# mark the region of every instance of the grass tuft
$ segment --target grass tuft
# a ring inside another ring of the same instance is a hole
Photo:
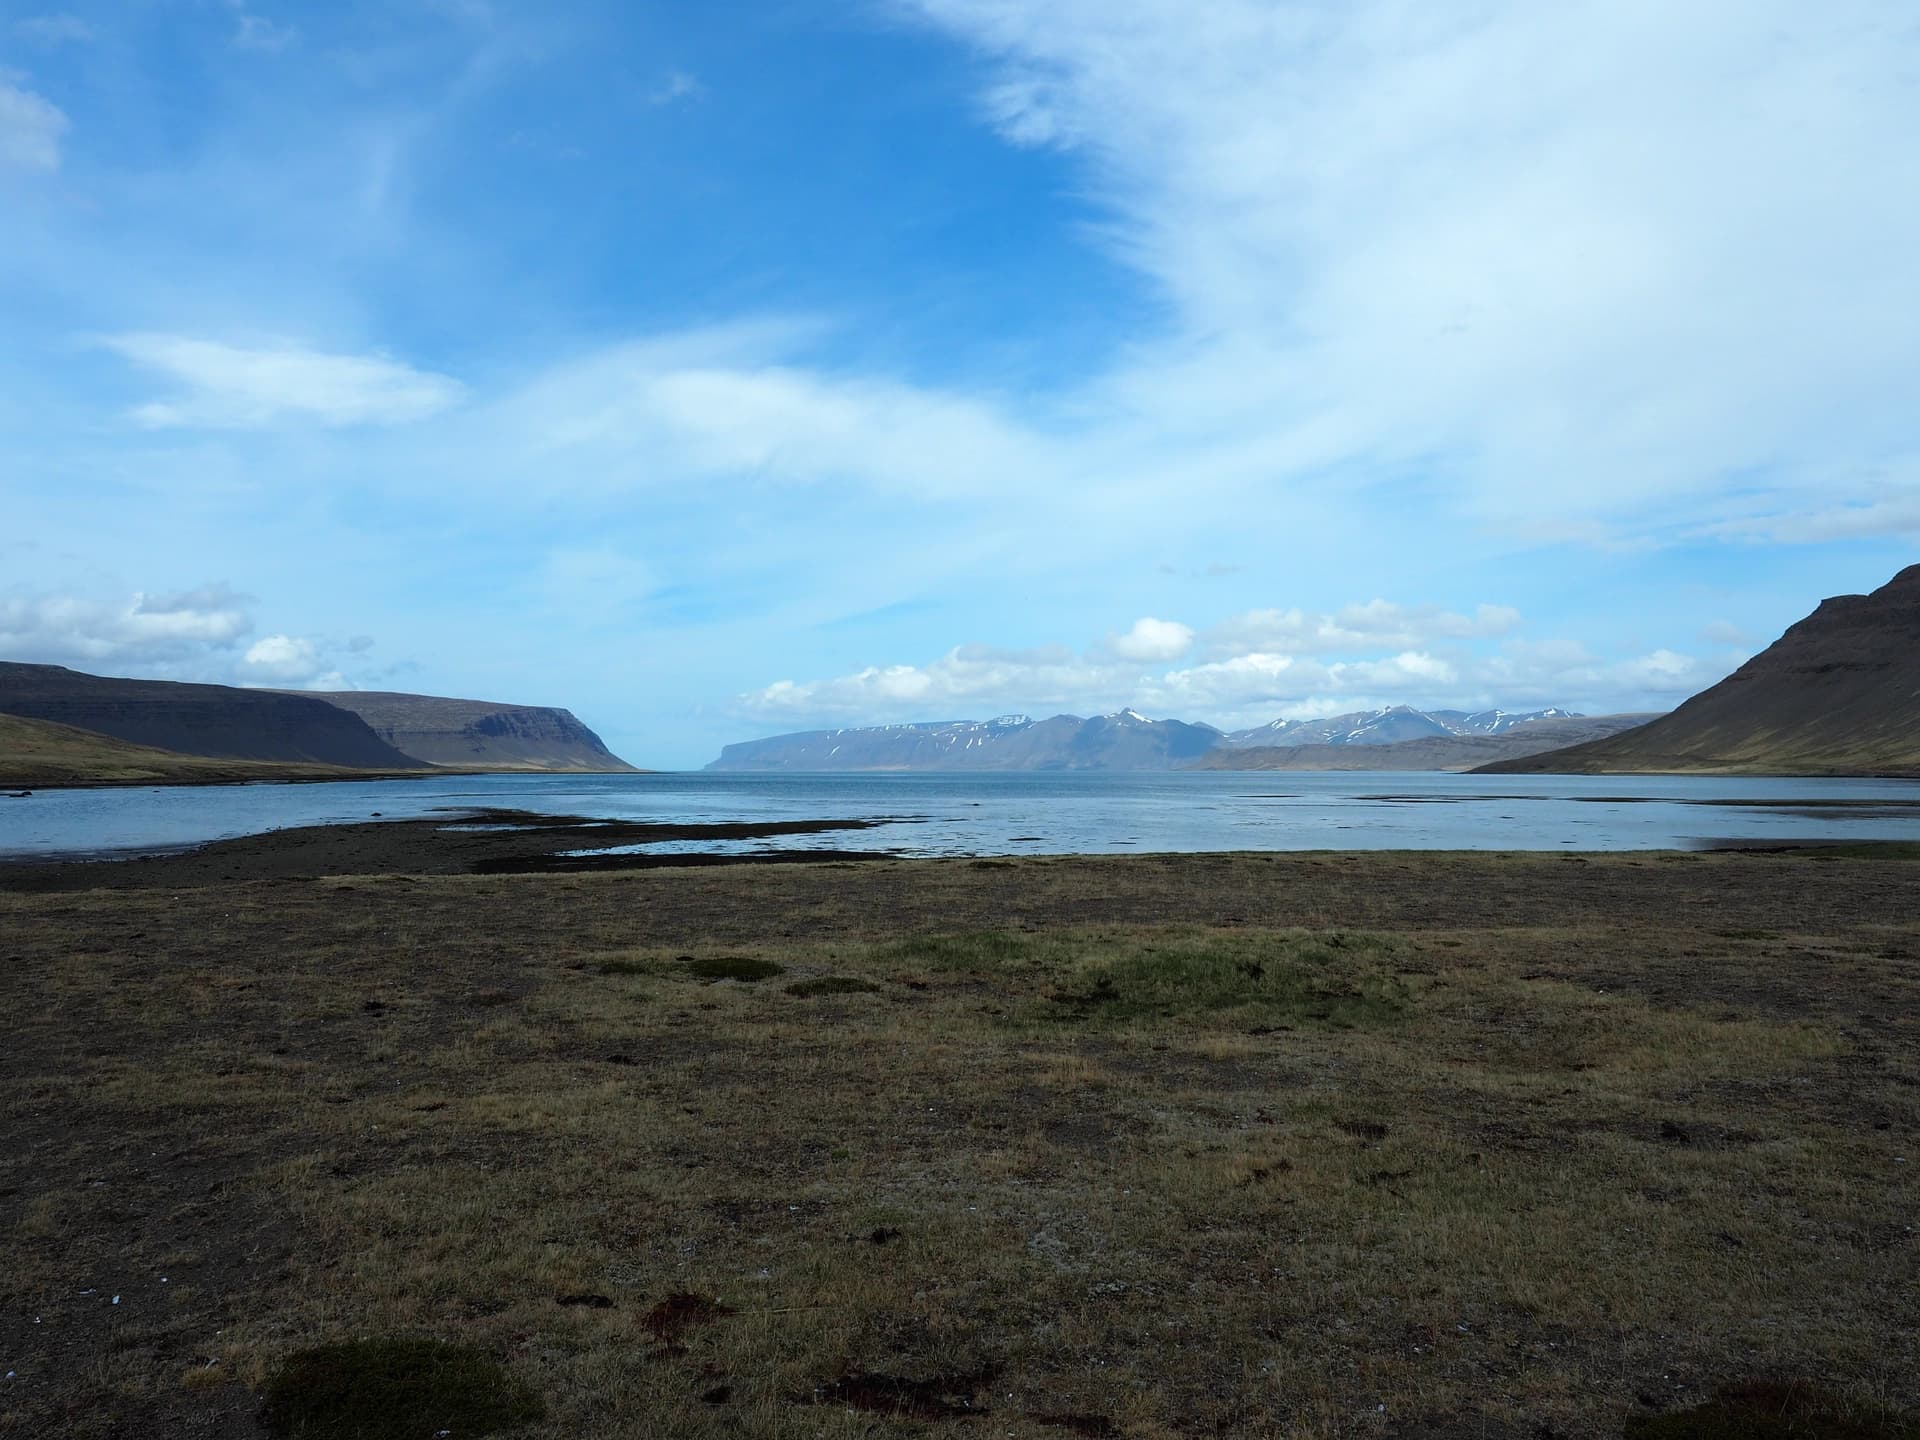
[[[268,1386],[264,1418],[272,1433],[297,1440],[426,1440],[439,1435],[485,1435],[542,1419],[545,1410],[537,1397],[479,1349],[424,1339],[387,1338],[359,1340],[307,1349],[290,1356]]]
[[[1207,1013],[1236,1012],[1237,1018],[1271,1027],[1304,1025],[1340,1029],[1371,1027],[1397,1019],[1408,1010],[1412,998],[1405,982],[1376,963],[1393,952],[1394,943],[1381,937],[1349,934],[1305,935],[1283,933],[1258,936],[1204,935],[1166,939],[1137,946],[1093,950],[1070,982],[1052,994],[1046,1018],[1062,1022],[1124,1024]]]

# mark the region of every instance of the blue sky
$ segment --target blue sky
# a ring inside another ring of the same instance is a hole
[[[1872,588],[1920,556],[1920,24],[1906,0],[1567,0],[1312,0],[826,0],[709,6],[450,0],[118,0],[111,4],[0,4],[0,655],[118,673],[253,684],[395,688],[570,706],[637,764],[697,766],[733,739],[818,725],[1119,708],[1233,725],[1384,704],[1664,708],[1718,678],[1826,595]]]

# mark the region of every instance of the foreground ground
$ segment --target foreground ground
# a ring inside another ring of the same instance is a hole
[[[1868,1435],[1884,1411],[1920,1408],[1915,1182],[1920,1153],[1920,867],[1906,860],[1807,854],[1616,857],[1331,855],[835,864],[604,874],[236,879],[244,864],[124,890],[0,890],[0,1094],[9,1123],[0,1168],[0,1433],[257,1435],[265,1386],[302,1347],[361,1337],[431,1337],[476,1345],[539,1399],[535,1436],[1206,1435],[1597,1436],[1689,1408],[1738,1381],[1816,1382]]]

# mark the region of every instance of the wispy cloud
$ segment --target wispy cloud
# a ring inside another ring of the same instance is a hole
[[[234,16],[235,26],[231,41],[236,49],[273,52],[281,50],[292,44],[297,37],[297,32],[292,26],[279,23],[251,9],[246,0],[226,0]]]
[[[44,97],[25,87],[25,76],[0,68],[0,171],[51,172],[59,169],[62,157],[61,143],[71,124],[66,115]]]
[[[47,45],[91,42],[99,34],[93,25],[80,17],[68,14],[48,14],[21,18],[13,22],[12,27],[15,34],[33,43]]]
[[[686,101],[698,100],[707,94],[704,86],[695,74],[684,71],[672,71],[647,93],[647,102],[654,107],[663,107]]]
[[[1541,520],[1613,517],[1640,531],[1707,514],[1731,482],[1838,492],[1912,433],[1895,377],[1920,373],[1920,334],[1904,319],[1920,308],[1920,188],[1912,185],[1910,136],[1920,122],[1911,9],[1899,0],[1846,0],[1814,11],[1792,0],[1715,0],[1679,7],[1642,0],[1423,6],[1372,0],[1330,7],[1233,0],[1195,7],[1172,0],[898,0],[899,7],[970,43],[986,58],[985,113],[1013,143],[1055,147],[1082,163],[1115,221],[1102,233],[1171,304],[1176,331],[1110,379],[1127,401],[1197,428],[1295,440],[1297,453],[1417,461],[1483,522],[1516,529]]]
[[[326,353],[295,344],[243,346],[179,335],[134,333],[105,338],[101,343],[134,364],[174,382],[183,392],[176,398],[143,404],[133,411],[133,419],[147,427],[257,428],[285,420],[330,426],[389,425],[421,420],[459,403],[465,388],[457,381],[380,356]]]

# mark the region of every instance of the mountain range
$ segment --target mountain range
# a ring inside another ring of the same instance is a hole
[[[324,767],[385,773],[434,769],[624,771],[633,768],[609,752],[597,736],[566,710],[388,693],[316,694],[97,676],[57,666],[0,661],[0,713],[97,737],[94,748],[102,764],[116,770],[158,764],[155,755],[294,767]],[[34,731],[36,754],[77,756],[85,748],[70,734]],[[15,725],[6,733],[24,747],[29,731]]]
[[[1641,728],[1615,737],[1485,767],[1489,773],[1724,772],[1728,773],[1920,775],[1920,566],[1915,564],[1869,594],[1831,597],[1729,677]]]
[[[1256,758],[1267,750],[1350,749],[1356,753],[1399,744],[1524,735],[1530,725],[1577,719],[1561,709],[1526,712],[1419,711],[1405,705],[1314,720],[1287,720],[1229,733],[1203,723],[1151,719],[1130,708],[1093,718],[1062,714],[1039,721],[1017,713],[985,721],[953,721],[798,732],[730,745],[706,769],[717,771],[1105,770],[1166,770],[1184,768],[1272,768]],[[1511,746],[1462,751],[1452,768],[1465,768],[1517,750]],[[1561,738],[1543,737],[1533,748],[1564,744],[1574,735],[1563,732]],[[1380,768],[1372,765],[1326,764],[1285,768]],[[1416,768],[1450,768],[1430,763]]]
[[[1469,771],[1500,761],[1553,750],[1631,730],[1656,718],[1655,714],[1629,713],[1600,716],[1555,715],[1483,732],[1420,736],[1386,742],[1304,743],[1216,748],[1201,758],[1193,768],[1220,770],[1368,771],[1380,772]]]

